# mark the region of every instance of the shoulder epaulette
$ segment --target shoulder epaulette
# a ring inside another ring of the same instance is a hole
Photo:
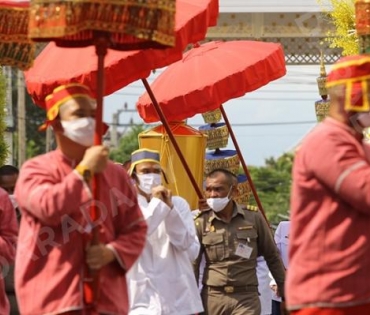
[[[248,205],[244,207],[243,208],[250,211],[258,212],[258,210],[259,210],[257,206],[249,205]]]

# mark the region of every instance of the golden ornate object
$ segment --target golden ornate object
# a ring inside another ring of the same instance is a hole
[[[319,95],[324,99],[326,99],[328,94],[327,92],[326,83],[327,79],[327,75],[324,62],[324,57],[322,52],[321,51],[320,64],[320,75],[317,79],[317,82],[319,91]]]
[[[245,175],[238,175],[238,184],[237,186],[238,194],[235,200],[238,204],[244,205],[248,205],[248,203],[250,199],[251,194],[251,190],[248,179],[247,178]]]
[[[91,44],[94,37],[94,31],[108,32],[114,47],[118,46],[122,49],[153,47],[154,42],[160,45],[175,46],[175,22],[176,0],[170,0],[58,0],[31,0],[29,35],[34,40],[45,40],[58,38],[72,42]]]
[[[326,85],[327,77],[327,75],[324,62],[324,57],[322,52],[321,51],[320,66],[320,75],[317,79],[319,94],[321,96],[321,100],[315,102],[315,110],[317,121],[320,122],[328,115],[330,107],[330,102],[328,99],[328,93]]]
[[[140,148],[144,148],[156,150],[160,152],[160,164],[166,175],[168,183],[162,180],[163,184],[172,191],[173,195],[177,195],[186,199],[192,209],[198,209],[198,197],[182,164],[163,126],[164,125],[160,125],[152,129],[147,130],[139,134],[139,142]],[[170,127],[180,149],[199,187],[203,187],[203,175],[206,144],[206,136],[200,132],[182,122],[171,122]]]
[[[228,144],[229,132],[227,127],[225,123],[216,123],[218,124],[213,124],[201,126],[199,129],[199,131],[207,135],[207,147],[209,150],[213,150],[219,148],[223,148],[227,146]]]
[[[203,118],[205,122],[205,123],[210,124],[217,123],[221,120],[222,116],[220,109],[215,109],[217,110],[210,111],[202,114]]]
[[[235,174],[239,173],[240,161],[236,150],[221,150],[217,149],[213,152],[207,152],[204,167],[204,177],[209,173],[215,169],[220,169],[218,168],[226,169]]]
[[[328,115],[330,108],[330,100],[322,100],[324,99],[315,102],[315,109],[317,121],[320,122]]]
[[[22,70],[26,70],[33,65],[32,64],[35,52],[35,45],[29,40],[28,35],[29,7],[24,5],[15,6],[0,5],[0,64],[3,65],[15,66]]]
[[[370,0],[356,0],[355,3],[355,24],[356,30],[358,35],[362,36],[363,35],[370,35]]]
[[[369,54],[370,52],[370,35],[363,35],[359,36],[359,45],[360,53],[363,54]]]

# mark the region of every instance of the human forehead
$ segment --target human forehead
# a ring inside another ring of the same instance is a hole
[[[137,172],[145,170],[149,170],[153,169],[156,170],[161,169],[161,167],[158,163],[152,162],[141,162],[136,165],[136,170]]]
[[[214,174],[212,177],[208,177],[206,180],[206,187],[217,187],[229,185],[229,182],[226,176],[222,173],[216,173],[218,174]]]
[[[7,175],[0,175],[0,182],[3,184],[8,184],[6,185],[15,184],[15,182],[16,182],[18,178],[18,174],[11,174]]]

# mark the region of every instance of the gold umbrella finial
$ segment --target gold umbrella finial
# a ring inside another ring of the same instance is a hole
[[[320,51],[320,77],[325,77],[326,79],[327,75],[324,61],[324,56],[322,51]]]
[[[318,88],[319,90],[319,95],[323,98],[321,99],[325,100],[328,98],[327,94],[326,83],[327,75],[324,60],[324,56],[322,51],[321,50],[320,65],[320,75],[317,79]]]
[[[315,102],[315,110],[318,123],[319,122],[320,122],[328,115],[330,107],[330,101],[328,98],[328,94],[326,86],[327,75],[325,67],[323,51],[320,51],[321,55],[320,60],[320,75],[317,79],[317,82],[321,98],[322,99]]]

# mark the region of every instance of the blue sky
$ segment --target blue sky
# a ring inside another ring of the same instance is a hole
[[[231,100],[223,105],[227,113],[245,160],[250,165],[263,165],[266,158],[277,157],[293,148],[316,123],[314,104],[319,98],[316,80],[320,71],[319,66],[288,66],[286,76],[240,98]],[[112,122],[112,114],[122,108],[126,101],[131,112],[120,114],[120,124],[127,124],[132,118],[134,123],[144,123],[139,115],[134,111],[136,101],[145,90],[142,84],[140,80],[105,98],[104,109],[104,120],[108,123]],[[196,115],[188,120],[189,125],[199,125],[204,123],[201,115]],[[160,69],[148,79],[150,83],[164,69]],[[228,148],[234,148],[230,138]]]

